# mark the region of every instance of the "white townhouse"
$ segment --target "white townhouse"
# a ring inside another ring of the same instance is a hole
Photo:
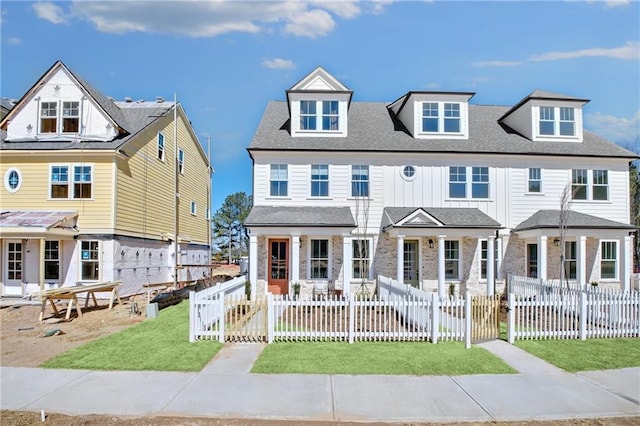
[[[353,92],[319,66],[286,92],[286,101],[269,101],[248,151],[253,161],[253,207],[246,221],[250,234],[249,276],[254,294],[292,292],[293,283],[311,289],[315,282],[327,282],[346,293],[370,288],[379,274],[443,295],[450,291],[492,294],[501,290],[508,273],[548,279],[561,278],[561,268],[570,281],[584,285],[592,282],[629,289],[632,266],[632,240],[635,228],[630,224],[628,165],[637,155],[583,129],[583,107],[588,100],[536,90],[513,107],[471,105],[474,93],[410,91],[391,103],[352,102]]]

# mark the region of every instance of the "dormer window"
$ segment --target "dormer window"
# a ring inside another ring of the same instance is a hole
[[[67,102],[63,102],[62,115],[62,133],[78,133],[79,129],[79,102],[73,102],[75,101]]]
[[[422,131],[429,133],[460,133],[461,125],[461,112],[459,103],[437,102],[422,102]]]
[[[574,108],[570,107],[539,106],[539,134],[545,136],[575,136],[575,117]]]
[[[62,103],[60,122],[58,119],[58,102],[54,101],[41,102],[40,113],[40,133],[79,133],[80,109],[80,103],[77,101],[63,101]],[[61,128],[59,128],[59,121],[61,124]]]
[[[40,133],[57,133],[57,102],[41,102],[40,125]]]
[[[339,131],[339,102],[335,100],[313,101],[315,100],[300,100],[300,130],[321,131]],[[320,120],[318,120],[318,111],[322,111]]]

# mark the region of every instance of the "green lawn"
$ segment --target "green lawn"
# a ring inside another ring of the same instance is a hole
[[[424,342],[358,342],[351,344],[344,342],[279,342],[268,345],[264,350],[252,369],[252,373],[268,373],[275,374],[292,373],[315,374],[379,374],[402,375],[457,375],[480,374],[507,374],[517,372],[484,349],[474,346],[466,350],[462,342],[443,342],[436,344]]]
[[[189,343],[189,309],[188,300],[181,303],[161,310],[157,318],[147,320],[120,332],[110,335],[64,353],[43,363],[41,367],[48,368],[106,370],[146,370],[169,371],[200,371],[222,347],[222,344],[215,341],[201,341]]]
[[[575,339],[561,340],[517,340],[514,345],[558,367],[570,372],[636,367],[640,366],[640,338],[616,338],[614,339],[588,339],[584,341]]]

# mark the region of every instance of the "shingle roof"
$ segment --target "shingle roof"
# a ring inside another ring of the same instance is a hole
[[[590,229],[636,229],[633,225],[618,222],[574,211],[568,211],[567,224],[567,228]],[[558,228],[560,223],[560,210],[540,210],[514,228],[514,232],[536,229],[547,228]]]
[[[245,226],[253,226],[257,227],[264,226],[296,226],[319,227],[344,227],[353,228],[356,224],[354,220],[349,207],[283,207],[261,206],[254,206],[245,221]]]
[[[638,158],[637,155],[591,132],[584,130],[584,141],[580,143],[533,142],[498,122],[498,119],[508,111],[510,107],[469,105],[469,140],[433,139],[414,139],[399,121],[393,118],[385,103],[353,102],[349,109],[347,137],[313,137],[295,138],[290,135],[287,103],[282,101],[270,101],[267,106],[260,123],[249,147],[248,151],[273,150],[349,151],[448,153],[452,152],[467,153],[535,155],[554,155]]]
[[[404,219],[418,210],[422,210],[441,224],[428,221],[418,223],[404,224],[403,227],[442,228],[502,228],[502,225],[478,209],[476,208],[443,208],[421,207],[385,207],[383,212],[382,229],[395,226]]]

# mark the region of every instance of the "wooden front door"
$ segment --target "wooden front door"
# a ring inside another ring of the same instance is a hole
[[[275,294],[288,294],[289,267],[288,248],[288,240],[284,239],[271,239],[269,242],[269,276],[268,285],[269,291]]]
[[[5,247],[5,255],[4,266],[5,274],[2,294],[5,296],[23,296],[23,246],[21,241],[17,240],[7,240]]]

